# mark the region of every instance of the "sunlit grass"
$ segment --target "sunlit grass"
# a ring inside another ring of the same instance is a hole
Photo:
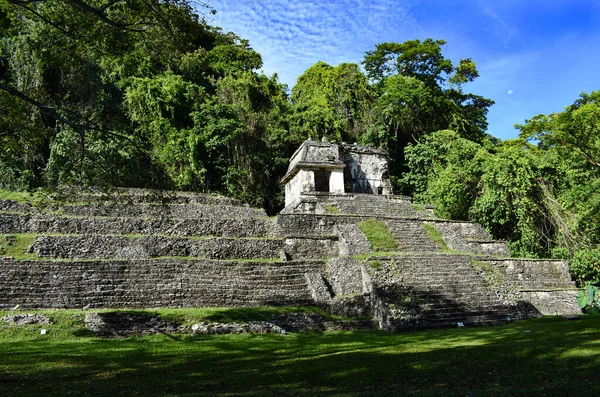
[[[380,251],[389,251],[397,248],[397,244],[394,238],[388,230],[384,222],[373,219],[368,219],[368,220],[359,222],[357,225],[365,235],[375,250]]]
[[[11,191],[0,189],[0,200],[9,200],[23,204],[29,203],[35,206],[39,204],[44,199],[46,195],[42,193],[36,192],[23,192]]]
[[[37,254],[27,252],[29,248],[33,243],[37,235],[33,234],[4,234],[0,236],[0,256],[11,257],[17,260],[33,259],[37,259],[39,258]]]
[[[430,239],[436,243],[443,251],[450,251],[450,250],[443,238],[441,232],[432,225],[427,223],[422,223],[422,226],[425,231]]]

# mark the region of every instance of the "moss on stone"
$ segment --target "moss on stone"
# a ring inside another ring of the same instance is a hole
[[[397,249],[397,244],[391,233],[389,232],[385,223],[374,219],[367,219],[369,220],[362,221],[357,224],[368,240],[376,251],[387,251]]]
[[[39,259],[38,255],[33,253],[28,252],[29,248],[33,243],[37,235],[33,234],[4,234],[0,241],[0,255],[7,257],[11,257],[17,260],[34,259]]]
[[[325,209],[326,213],[331,213],[329,214],[335,213],[339,213],[340,211],[340,209],[334,206],[325,206]]]
[[[442,235],[440,231],[433,226],[429,224],[425,223],[422,223],[423,228],[427,234],[430,239],[432,240],[441,247],[443,251],[447,251],[447,252],[451,251],[444,240]]]

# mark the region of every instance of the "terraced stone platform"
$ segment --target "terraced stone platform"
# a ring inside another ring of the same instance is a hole
[[[507,244],[493,240],[478,224],[437,219],[423,207],[413,205],[409,197],[362,194],[307,193],[274,218],[268,218],[263,210],[249,207],[233,199],[202,194],[125,190],[113,197],[82,195],[74,202],[48,201],[42,206],[0,200],[0,232],[5,246],[26,240],[28,246],[16,257],[0,253],[0,307],[93,308],[222,306],[241,307],[260,305],[321,305],[336,314],[373,317],[384,329],[395,331],[420,327],[487,325],[546,314],[564,314],[577,312],[574,287],[564,262],[509,259]],[[383,253],[359,228],[364,220],[378,220],[397,244]]]

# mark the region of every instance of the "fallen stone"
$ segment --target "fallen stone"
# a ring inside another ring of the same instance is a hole
[[[158,315],[154,314],[123,312],[109,312],[105,313],[87,313],[84,320],[86,327],[98,336],[109,337],[121,337],[147,335],[161,333],[167,334],[174,333],[181,333],[185,332],[185,328],[177,323],[171,322],[164,320]]]
[[[52,323],[49,320],[45,315],[41,314],[33,313],[35,314],[24,314],[9,316],[3,316],[0,320],[5,322],[10,325],[23,325],[42,324],[46,324],[48,325]]]

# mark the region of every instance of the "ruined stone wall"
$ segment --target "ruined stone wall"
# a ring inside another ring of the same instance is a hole
[[[508,254],[505,243],[493,241],[481,226],[468,222],[444,221],[413,205],[409,197],[358,194],[311,193],[301,195],[297,205],[273,219],[268,219],[263,211],[239,205],[220,197],[193,195],[169,195],[172,205],[161,204],[142,192],[131,195],[128,203],[93,200],[91,205],[52,205],[40,210],[24,204],[0,201],[0,233],[28,233],[37,235],[28,255],[38,253],[39,260],[0,259],[0,307],[84,307],[162,307],[284,305],[318,304],[339,315],[372,316],[386,329],[395,330],[426,326],[484,325],[505,322],[507,318],[527,318],[538,314],[575,313],[575,291],[564,262],[498,259]],[[393,252],[377,252],[356,223],[367,219],[380,219],[397,244]],[[430,226],[439,231],[450,250],[443,246]]]
[[[568,314],[580,314],[581,310],[578,306],[576,301],[577,291],[569,273],[567,261],[558,260],[543,260],[510,258],[502,259],[482,258],[480,262],[480,270],[486,277],[490,286],[505,295],[516,296],[520,299],[531,303],[541,313],[545,315]]]
[[[324,267],[324,261],[301,261],[273,263],[261,261],[161,260],[52,261],[44,260],[30,261],[0,260],[0,309],[20,304],[22,308],[46,308],[111,307],[115,308],[236,306],[275,305],[296,305],[309,304],[313,302],[308,290],[305,273],[318,272]]]
[[[434,227],[441,232],[444,241],[450,249],[462,252],[468,252],[503,257],[510,257],[510,252],[506,242],[492,240],[489,234],[485,231],[481,225],[471,222],[433,220],[426,223]]]
[[[351,185],[351,192],[357,193],[380,194],[391,194],[391,186],[389,182],[388,171],[388,160],[387,155],[376,150],[366,150],[366,148],[349,146],[344,146],[344,151],[341,159],[346,165],[345,173],[346,177],[346,182]]]

